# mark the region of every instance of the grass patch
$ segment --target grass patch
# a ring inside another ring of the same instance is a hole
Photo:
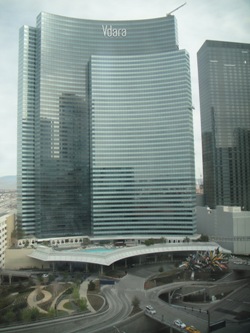
[[[63,305],[64,308],[68,310],[74,310],[74,307],[71,301],[69,301]]]

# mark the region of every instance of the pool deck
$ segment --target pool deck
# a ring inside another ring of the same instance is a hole
[[[210,251],[214,251],[220,248],[220,252],[224,253],[231,254],[231,251],[224,249],[214,242],[192,242],[188,243],[165,243],[150,245],[152,246],[141,245],[130,247],[115,248],[114,250],[104,248],[96,252],[88,252],[90,248],[86,250],[82,249],[60,250],[51,247],[39,246],[28,256],[46,262],[78,262],[96,264],[105,266],[109,266],[117,261],[131,257],[153,254],[167,253],[171,254],[176,252],[187,252],[187,253],[199,251],[203,252]]]

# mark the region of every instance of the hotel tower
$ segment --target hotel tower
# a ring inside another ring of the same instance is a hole
[[[195,200],[195,181],[193,127],[189,56],[185,50],[179,49],[175,17],[171,15],[160,18],[130,21],[103,21],[69,18],[42,12],[37,18],[36,27],[24,26],[20,29],[18,111],[18,227],[27,235],[34,235],[39,238],[73,235],[114,236],[136,236],[160,237],[170,235],[188,236],[196,233]]]

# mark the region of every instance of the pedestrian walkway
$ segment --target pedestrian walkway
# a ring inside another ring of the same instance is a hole
[[[96,279],[96,276],[90,276],[88,279],[84,280],[80,286],[79,293],[80,298],[85,298],[87,301],[87,307],[90,312],[94,313],[96,312],[89,302],[88,299],[87,294],[89,282]]]
[[[72,287],[68,287],[68,288],[63,290],[61,293],[59,293],[55,299],[54,297],[53,303],[52,301],[51,308],[54,309],[64,311],[68,313],[69,314],[73,313],[75,311],[65,308],[64,305],[69,302],[70,302],[70,299],[64,299],[59,302],[58,301],[60,298],[66,291],[68,289]]]
[[[49,302],[52,298],[52,294],[49,292],[42,289],[46,286],[39,286],[41,287],[35,289],[28,295],[27,302],[29,307],[32,308],[36,308],[42,313],[47,313],[47,311],[43,310],[39,305]],[[87,307],[90,312],[95,313],[96,311],[91,305],[88,300],[87,294],[89,282],[96,279],[96,276],[91,276],[86,280],[84,280],[80,286],[79,291],[79,297],[81,298],[85,298],[87,302]],[[64,299],[57,304],[57,310],[65,311],[69,313],[69,314],[73,312],[74,311],[64,308],[65,303],[69,302],[71,300],[67,299]],[[50,308],[54,309],[56,306],[57,301],[60,296],[65,292],[65,290],[59,294],[53,301]],[[43,298],[37,301],[37,297],[38,293],[42,293],[43,294]]]
[[[52,297],[51,293],[45,290],[43,290],[44,286],[41,286],[39,289],[37,288],[28,295],[27,302],[29,307],[32,308],[36,308],[42,313],[46,313],[48,312],[39,307],[40,304],[48,302]],[[38,291],[39,293],[40,291],[43,295],[43,297],[41,300],[37,300]]]

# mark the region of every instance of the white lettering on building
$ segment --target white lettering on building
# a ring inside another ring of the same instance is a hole
[[[111,25],[102,25],[102,27],[103,33],[105,37],[126,37],[127,35],[127,30],[124,28],[115,28]]]

